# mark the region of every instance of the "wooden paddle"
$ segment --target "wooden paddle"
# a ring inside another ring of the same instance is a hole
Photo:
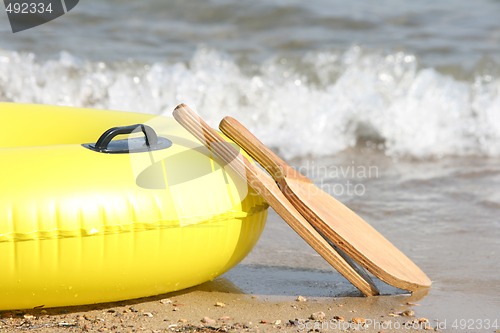
[[[332,247],[304,218],[292,205],[279,189],[274,180],[269,177],[265,172],[248,161],[238,150],[219,135],[215,130],[210,127],[186,105],[182,104],[175,108],[173,114],[175,119],[228,165],[252,187],[256,192],[260,194],[279,215],[315,250],[331,265],[337,270],[366,296],[378,295],[379,291],[368,276],[357,270],[355,266],[349,264],[350,259],[346,260],[338,253]]]
[[[296,171],[282,160],[261,142],[248,130],[236,120],[230,117],[225,117],[220,124],[221,131],[234,141],[268,171],[279,185],[282,192],[298,211],[327,239],[331,240],[335,245],[381,280],[393,286],[410,291],[414,291],[431,286],[431,282],[424,272],[390,242],[354,212],[316,186],[306,177]]]

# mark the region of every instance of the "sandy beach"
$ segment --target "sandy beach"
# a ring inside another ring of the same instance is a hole
[[[39,332],[202,332],[352,332],[360,331],[373,332],[414,332],[438,330],[443,323],[431,319],[418,316],[418,297],[405,295],[367,298],[361,297],[336,298],[295,296],[279,298],[235,293],[228,290],[232,284],[222,277],[203,285],[180,292],[128,301],[76,307],[0,312],[0,332],[18,332],[22,331]]]

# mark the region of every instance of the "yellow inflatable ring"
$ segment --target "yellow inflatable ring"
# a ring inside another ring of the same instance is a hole
[[[77,305],[130,299],[175,291],[211,280],[234,266],[248,254],[260,236],[267,216],[267,204],[227,167],[171,118],[145,114],[49,106],[0,103],[0,116],[3,126],[0,132],[0,158],[2,166],[0,177],[0,310]]]

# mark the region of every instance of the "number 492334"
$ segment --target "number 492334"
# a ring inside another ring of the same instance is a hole
[[[38,3],[34,2],[26,3],[28,2],[20,3],[14,3],[10,2],[6,8],[6,12],[10,14],[12,13],[17,14],[37,14],[52,13],[52,8],[51,3],[46,4],[42,2]]]

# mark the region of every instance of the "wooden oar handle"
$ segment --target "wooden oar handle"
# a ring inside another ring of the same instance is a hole
[[[246,179],[247,175],[244,167],[251,169],[253,166],[243,157],[239,151],[226,141],[200,117],[185,104],[180,104],[174,109],[173,114],[174,118],[184,127],[199,140],[203,143],[212,151],[232,167],[242,178]]]
[[[281,180],[285,177],[292,178],[311,183],[310,179],[302,175],[291,167],[258,139],[244,126],[234,118],[227,116],[221,122],[219,126],[220,130],[235,142],[249,154],[253,158],[269,172],[276,181]]]

